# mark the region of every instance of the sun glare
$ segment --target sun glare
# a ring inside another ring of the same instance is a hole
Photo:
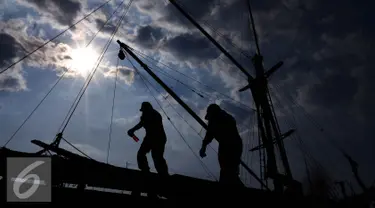
[[[72,70],[79,74],[83,76],[88,75],[93,68],[98,57],[98,54],[91,48],[76,48],[78,49],[73,49],[71,54],[72,58]]]

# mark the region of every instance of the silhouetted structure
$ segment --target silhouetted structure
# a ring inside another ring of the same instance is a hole
[[[205,138],[204,138],[200,152],[201,157],[207,156],[205,154],[207,145],[213,141],[214,137],[219,143],[219,147],[218,158],[221,170],[220,173],[220,182],[225,185],[238,185],[243,184],[239,178],[239,167],[241,159],[242,151],[242,140],[238,132],[235,119],[230,115],[215,104],[211,104],[207,109],[207,114],[205,118],[208,122],[208,127]]]

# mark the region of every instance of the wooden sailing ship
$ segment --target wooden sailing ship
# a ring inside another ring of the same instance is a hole
[[[11,157],[39,157],[51,152],[52,164],[52,202],[61,203],[72,201],[94,202],[101,201],[115,202],[131,204],[170,206],[193,205],[197,203],[213,205],[218,205],[225,201],[232,203],[235,199],[238,204],[250,202],[254,205],[265,206],[315,206],[311,200],[303,196],[301,184],[293,179],[292,174],[283,143],[283,140],[293,133],[293,129],[282,133],[278,124],[269,93],[268,84],[268,78],[282,65],[281,61],[267,71],[263,66],[263,59],[259,46],[250,5],[248,0],[249,14],[256,45],[256,54],[253,58],[253,65],[256,71],[255,76],[250,75],[248,71],[238,62],[212,37],[174,0],[168,0],[172,4],[222,52],[248,79],[248,85],[239,90],[242,91],[250,90],[254,100],[259,129],[262,141],[262,145],[252,149],[255,150],[265,149],[267,157],[265,177],[273,179],[273,190],[269,189],[263,182],[245,163],[241,162],[242,167],[261,184],[262,189],[225,187],[216,182],[184,176],[176,174],[164,179],[153,173],[146,173],[136,170],[118,167],[91,159],[71,152],[59,147],[60,141],[64,140],[62,132],[56,135],[55,139],[50,145],[36,139],[30,142],[40,147],[41,151],[34,153],[19,152],[4,147],[0,149],[0,175],[6,179],[6,158]],[[132,48],[118,40],[120,48],[119,57],[122,61],[127,57],[131,57],[187,111],[203,128],[207,129],[207,124],[133,52]],[[142,192],[154,191],[160,198],[151,198],[143,196],[133,196],[129,193],[136,190]],[[282,164],[285,174],[281,174],[276,162],[275,147],[279,149]],[[314,200],[317,204],[331,206],[335,205],[334,201],[326,200],[318,201]],[[6,202],[6,193],[1,193],[1,201]],[[5,180],[0,180],[2,187],[6,187]],[[97,189],[87,189],[93,186]]]

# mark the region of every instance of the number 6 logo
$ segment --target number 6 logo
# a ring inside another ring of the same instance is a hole
[[[28,198],[36,192],[40,184],[40,179],[38,175],[34,174],[27,174],[31,171],[41,165],[45,163],[44,161],[36,161],[28,166],[23,170],[20,172],[15,181],[13,184],[13,190],[15,195],[20,199],[26,199]],[[28,181],[31,177],[33,180],[32,184],[33,184],[28,190],[23,193],[20,193],[20,186],[24,183]]]

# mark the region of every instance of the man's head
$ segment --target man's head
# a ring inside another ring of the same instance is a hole
[[[210,104],[207,109],[207,115],[206,113],[205,119],[209,121],[215,117],[221,112],[221,108],[216,104]]]
[[[145,112],[145,111],[149,111],[153,109],[152,105],[148,102],[143,102],[141,106],[141,107],[140,111]]]

